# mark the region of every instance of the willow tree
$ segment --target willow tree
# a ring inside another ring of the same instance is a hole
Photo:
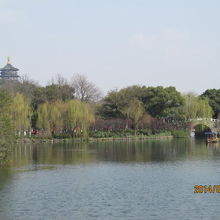
[[[0,144],[4,138],[4,140],[10,139],[13,133],[13,125],[11,115],[9,110],[11,109],[12,104],[12,100],[11,96],[10,96],[5,92],[0,92]]]
[[[95,120],[94,113],[93,113],[89,104],[83,103],[81,101],[80,105],[81,109],[80,119],[79,117],[80,121],[79,124],[81,127],[85,132],[85,134],[87,134],[87,130],[88,130],[92,123],[94,123]]]
[[[38,107],[37,114],[38,115],[37,122],[37,126],[39,129],[43,129],[52,132],[60,131],[71,132],[76,128],[81,131],[82,130],[83,131],[83,135],[86,135],[88,129],[92,122],[94,122],[94,115],[92,111],[91,110],[89,105],[78,100],[71,100],[65,102],[59,101],[50,103],[46,103],[42,104]]]
[[[65,111],[63,115],[64,119],[64,124],[65,128],[70,130],[78,126],[78,118],[80,117],[80,113],[81,115],[79,104],[78,106],[79,101],[75,100],[70,100],[72,101],[69,101],[65,103],[65,108],[64,106]]]
[[[50,104],[46,102],[46,103],[39,105],[38,109],[37,110],[37,120],[36,125],[38,129],[43,129],[49,131],[50,131],[49,114],[49,110]]]
[[[54,133],[59,130],[62,130],[63,128],[63,113],[65,110],[65,104],[63,102],[59,101],[49,104],[48,109],[48,115],[49,125],[52,130]]]
[[[0,91],[0,165],[5,162],[5,158],[6,159],[11,146],[13,146],[9,143],[11,142],[14,135],[13,125],[11,116],[9,111],[11,108],[12,100],[11,96],[10,96],[5,92]]]
[[[24,95],[17,93],[13,99],[12,102],[11,108],[11,112],[12,120],[14,124],[14,127],[15,131],[19,132],[23,131],[28,130],[31,128],[31,118],[33,113],[30,102],[29,101]]]
[[[94,121],[94,116],[90,108],[89,109],[89,105],[78,100],[71,100],[67,102],[66,103],[65,122],[65,126],[69,129],[80,128],[83,132],[84,135],[86,135],[89,127]]]
[[[143,116],[145,111],[144,106],[142,102],[135,98],[131,100],[130,101],[126,107],[125,105],[125,108],[123,110],[124,115],[126,115],[126,117],[132,120],[134,125],[135,130],[135,134],[136,134],[136,130],[138,127],[138,125],[140,121]]]
[[[212,116],[212,108],[211,108],[207,99],[202,99],[191,93],[188,94],[184,96],[185,102],[184,106],[183,107],[183,112],[185,119],[205,118],[211,118]]]

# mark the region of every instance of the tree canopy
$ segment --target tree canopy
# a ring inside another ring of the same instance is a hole
[[[213,112],[213,116],[214,118],[218,118],[218,116],[220,112],[220,89],[208,89],[199,97],[203,98],[201,99],[208,98],[209,105],[212,107]]]
[[[175,87],[169,87],[165,88],[161,86],[157,86],[159,87],[145,87],[144,90],[144,94],[142,98],[142,103],[143,101],[146,110],[151,116],[156,117],[170,117],[179,118],[181,113],[180,111],[182,106],[184,105],[184,100],[180,92],[177,91]]]
[[[115,90],[110,92],[104,99],[102,105],[99,110],[100,114],[104,117],[108,118],[117,117],[123,117],[123,111],[124,109],[132,99],[136,99],[140,101],[143,105],[145,109],[145,112],[149,114],[154,117],[166,117],[171,116],[176,117],[180,117],[181,112],[181,108],[184,104],[184,99],[181,94],[181,93],[177,91],[174,87],[169,87],[165,88],[161,86],[159,87],[148,87],[132,86],[119,90]]]
[[[13,134],[13,125],[11,116],[10,111],[10,110],[12,106],[12,97],[8,94],[5,92],[0,91],[0,146],[1,144],[1,143],[10,138]]]
[[[13,99],[12,101],[11,110],[10,109],[12,119],[14,126],[15,131],[23,131],[30,130],[32,126],[31,123],[31,118],[33,113],[32,109],[31,104],[27,98],[24,95],[17,93]]]
[[[74,129],[78,128],[83,131],[83,135],[86,135],[89,127],[94,121],[95,119],[93,113],[90,108],[89,105],[78,100],[68,100],[70,101],[61,102],[63,101],[58,101],[50,103],[44,103],[40,105],[39,106],[37,112],[37,122],[36,124],[38,129],[42,129],[53,133],[59,133],[60,131],[73,132]]]
[[[83,130],[85,135],[95,120],[119,120],[124,121],[125,128],[138,128],[139,124],[143,127],[147,124],[158,122],[158,126],[160,126],[161,121],[170,122],[176,121],[181,123],[189,119],[200,118],[211,118],[214,111],[214,116],[217,117],[220,111],[220,90],[213,89],[207,90],[200,96],[195,95],[191,93],[185,95],[177,91],[175,87],[164,87],[160,86],[154,87],[150,87],[134,85],[121,89],[115,89],[109,92],[104,98],[100,100],[101,95],[100,90],[83,75],[78,74],[73,77],[72,81],[68,81],[59,75],[45,86],[40,86],[32,80],[24,77],[17,81],[0,81],[0,90],[2,98],[2,106],[7,106],[7,112],[4,108],[2,111],[11,124],[13,132],[19,133],[23,131],[31,130],[32,128],[47,131],[48,133],[71,132],[76,129]],[[111,127],[110,123],[109,125],[105,127]]]
[[[183,107],[183,114],[186,120],[187,119],[204,118],[211,118],[212,116],[212,109],[210,106],[207,98],[205,99],[206,98],[200,99],[202,98],[198,97],[191,93],[188,93],[188,94],[184,96],[185,101],[185,105]]]

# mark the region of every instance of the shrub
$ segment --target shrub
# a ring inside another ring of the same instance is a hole
[[[189,137],[189,131],[183,130],[174,130],[176,131],[172,131],[173,138],[174,137],[180,138],[185,137]]]

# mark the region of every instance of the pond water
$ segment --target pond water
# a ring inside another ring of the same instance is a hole
[[[220,219],[220,193],[194,193],[194,185],[220,185],[220,145],[206,145],[205,140],[185,139],[174,139],[172,140],[161,140],[88,143],[79,144],[41,144],[17,146],[10,158],[10,168],[0,168],[0,220],[44,220],[67,220],[71,219],[78,220],[109,220],[182,219]]]

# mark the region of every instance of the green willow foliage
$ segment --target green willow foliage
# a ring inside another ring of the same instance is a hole
[[[85,131],[87,131],[89,127],[95,120],[94,116],[90,109],[88,104],[82,102],[77,100],[71,100],[67,102],[66,101],[66,106],[64,114],[65,115],[64,117],[66,120],[66,125],[63,125],[66,127],[70,129],[78,127]]]
[[[10,145],[14,135],[13,125],[11,116],[9,110],[11,107],[12,103],[12,99],[8,94],[4,92],[0,92],[0,166],[4,163],[6,159],[11,146],[12,145]]]
[[[175,87],[148,87],[132,86],[119,90],[111,91],[102,101],[96,109],[96,116],[92,109],[95,105],[88,104],[72,98],[68,95],[72,90],[62,87],[62,93],[65,97],[60,94],[52,98],[42,99],[34,104],[30,97],[28,99],[26,94],[16,93],[7,93],[0,90],[0,139],[8,139],[12,134],[14,136],[26,131],[30,131],[33,127],[45,131],[48,135],[55,134],[65,133],[73,135],[77,133],[86,136],[91,125],[95,120],[95,116],[107,119],[121,118],[126,120],[128,125],[129,120],[133,122],[135,130],[139,127],[140,122],[149,121],[151,117],[158,118],[172,118],[182,121],[197,118],[211,118],[213,113],[209,101],[206,97],[199,97],[192,94],[183,95],[176,90]],[[54,91],[55,88],[61,92],[59,87],[52,86],[50,91]],[[50,92],[51,97],[56,93]]]
[[[72,100],[64,102],[58,101],[51,103],[46,102],[46,103],[40,105],[37,110],[37,116],[38,114],[37,123],[37,128],[39,129],[43,129],[47,131],[56,133],[57,132],[64,131],[68,132],[72,131],[77,128],[78,129],[82,130],[84,135],[87,135],[87,131],[90,126],[94,121],[95,120],[94,115],[89,106],[89,105],[78,100]]]
[[[201,99],[201,98],[196,96],[192,94],[188,94],[184,96],[185,102],[184,106],[183,107],[183,114],[186,120],[187,119],[204,118],[211,118],[213,113],[212,109],[209,104],[208,99]]]
[[[134,122],[135,128],[135,130],[138,126],[138,122],[139,124],[140,118],[141,120],[143,116],[145,111],[143,103],[137,99],[133,98],[135,99],[133,99],[129,102],[127,106],[126,105],[122,111],[123,114],[129,119],[130,119]]]
[[[4,92],[0,92],[0,143],[6,142],[4,141],[6,140],[7,142],[9,138],[10,140],[13,133],[13,125],[11,115],[9,109],[13,108],[12,107],[12,100],[11,96]]]
[[[50,111],[49,107],[50,107],[48,102],[45,103],[40,105],[39,106],[37,112],[37,124],[36,122],[37,127],[41,129],[48,130],[50,129],[49,116],[49,111]]]
[[[13,98],[11,107],[11,111],[10,111],[16,134],[17,132],[26,131],[31,129],[31,118],[33,114],[33,111],[31,107],[31,103],[29,101],[24,95],[17,93],[14,98]]]

